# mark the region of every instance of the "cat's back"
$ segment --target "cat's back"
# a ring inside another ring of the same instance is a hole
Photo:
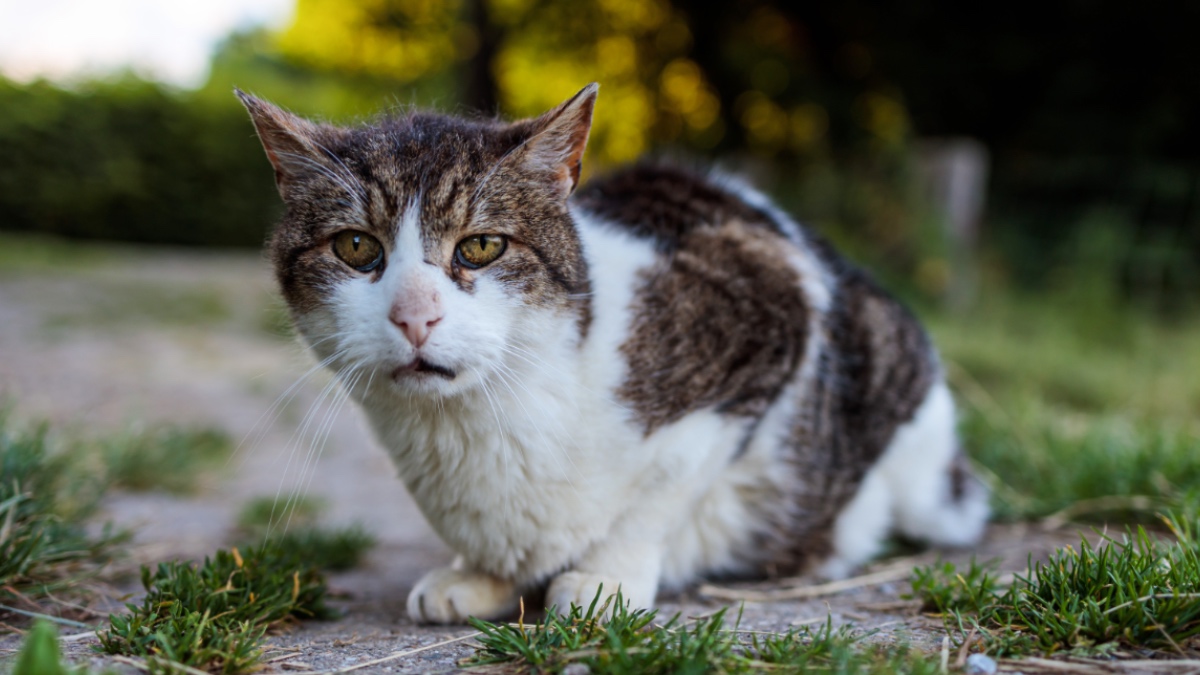
[[[641,164],[588,183],[573,200],[575,209],[596,226],[619,234],[646,252],[632,271],[632,295],[621,303],[627,313],[627,330],[619,346],[628,373],[616,392],[636,413],[637,421],[647,435],[695,411],[710,408],[723,415],[752,420],[762,415],[795,377],[804,359],[815,317],[827,311],[831,290],[827,269],[797,226],[776,210],[761,195],[730,180],[664,164]],[[608,266],[628,266],[628,262],[608,252],[591,260],[594,278],[604,278]]]
[[[614,226],[625,229],[634,237],[650,239],[661,252],[671,252],[687,245],[689,237],[699,230],[719,228],[732,223],[757,228],[796,241],[798,234],[790,224],[780,222],[779,214],[769,207],[762,196],[729,178],[687,169],[681,166],[658,162],[645,162],[588,182],[573,199],[576,206]]]

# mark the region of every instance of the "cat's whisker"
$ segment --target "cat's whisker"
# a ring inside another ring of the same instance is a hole
[[[352,183],[329,167],[309,157],[295,153],[279,152],[277,156],[295,160],[315,171],[338,186],[357,202],[360,207],[365,207],[367,200],[367,196],[356,178]]]
[[[343,175],[358,188],[357,196],[361,199],[361,202],[364,207],[368,200],[365,188],[354,173],[337,154],[332,151],[327,147],[314,139],[313,143],[318,148],[329,158],[336,162],[340,168]]]
[[[509,503],[511,499],[511,492],[509,488],[512,484],[511,479],[509,462],[508,443],[502,437],[499,442],[502,450],[504,473],[504,488],[503,493],[505,497],[502,507],[504,515],[509,513]],[[497,434],[507,435],[491,391],[484,378],[480,380],[481,389],[492,411],[497,427]]]
[[[565,455],[577,475],[584,481],[584,476],[568,452],[563,451],[563,447],[558,434],[553,440],[549,438],[525,405],[521,398],[509,383],[504,371],[513,372],[502,364],[497,364],[502,370],[495,371],[497,378],[511,393],[513,399],[524,412],[529,424],[532,425],[542,442],[542,446],[547,449],[548,453],[553,459],[572,489],[578,494],[579,490],[557,457],[559,452]],[[533,395],[513,373],[515,382],[531,396]],[[564,431],[561,421],[557,420],[560,433]]]
[[[336,331],[313,341],[312,341],[307,344],[307,350],[316,351],[317,347],[326,342],[335,339],[340,341],[345,339],[346,335],[343,331]]]
[[[300,425],[294,433],[288,445],[291,449],[288,453],[288,458],[281,475],[272,506],[267,533],[270,534],[277,522],[275,518],[276,511],[279,506],[279,502],[301,439],[305,438],[320,406],[336,385],[339,377],[335,374],[323,387],[307,411]],[[294,500],[290,495],[282,507],[285,514],[294,504]]]
[[[246,432],[225,463],[226,467],[236,459],[245,447],[259,444],[282,413],[284,408],[299,392],[300,386],[317,372],[329,365],[339,354],[335,353],[319,362],[298,378],[282,393],[273,402],[259,417],[250,430]],[[248,458],[243,456],[238,466],[239,469],[243,468]]]
[[[311,483],[312,478],[316,475],[317,463],[342,406],[349,397],[353,384],[362,373],[358,366],[350,365],[340,371],[336,380],[342,386],[335,391],[323,419],[313,433],[305,459],[300,468],[298,481],[293,490],[293,512]],[[285,530],[290,525],[291,515],[289,515]],[[348,378],[354,378],[348,386]]]
[[[558,376],[576,381],[578,378],[548,363],[532,352],[513,344],[499,345],[501,350],[524,360],[534,367],[541,369],[548,369]],[[575,382],[582,390],[597,397],[604,402],[614,406],[623,411],[632,413],[636,411],[626,405],[597,389],[586,385],[581,382]],[[578,402],[573,400],[575,404],[578,412]]]
[[[277,525],[285,521],[289,523],[292,515],[299,504],[299,485],[303,483],[307,461],[307,455],[297,468],[295,472],[294,483],[288,490],[282,506],[279,506],[279,498],[283,491],[283,485],[291,474],[292,463],[296,458],[300,447],[308,437],[308,430],[318,416],[318,412],[332,391],[331,382],[326,385],[311,406],[300,428],[289,444],[290,450],[286,464],[280,478],[280,483],[272,507],[272,512],[268,534]],[[277,506],[279,510],[279,518],[275,515]]]
[[[371,373],[364,387],[363,392],[364,397],[368,395],[371,389],[374,378],[378,371],[378,365],[371,369]]]
[[[500,345],[499,348],[504,352],[523,361],[536,372],[541,375],[545,375],[547,371],[551,371],[560,378],[568,378],[569,376],[564,372],[541,359],[537,359],[532,353],[521,353],[520,348],[514,345]],[[578,401],[573,397],[567,397],[577,413],[581,412]]]
[[[314,438],[317,449],[311,470],[307,472],[307,478],[303,483],[299,492],[301,496],[307,493],[317,473],[317,469],[332,432],[334,424],[351,396],[353,389],[364,375],[364,371],[360,370],[354,375],[354,380],[347,384],[335,399],[328,416],[326,424],[323,430],[319,432],[319,437]],[[291,516],[289,516],[288,523],[284,525],[285,532],[290,525]],[[294,508],[292,514],[296,513]]]

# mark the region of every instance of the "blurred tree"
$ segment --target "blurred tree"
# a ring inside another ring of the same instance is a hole
[[[6,229],[131,241],[218,245],[261,245],[265,230],[280,211],[263,155],[250,141],[245,113],[224,100],[219,103],[186,99],[160,86],[128,76],[111,82],[93,83],[66,91],[40,81],[21,87],[0,78],[0,157],[0,223]]]
[[[461,87],[455,99],[490,114],[500,109],[510,115],[534,115],[552,106],[591,80],[603,83],[605,114],[597,117],[592,154],[603,162],[628,161],[657,146],[678,145],[702,152],[747,149],[764,157],[825,155],[832,130],[838,140],[870,140],[881,148],[901,146],[908,129],[904,107],[890,88],[856,77],[835,81],[822,71],[827,56],[813,51],[827,45],[809,40],[803,18],[788,16],[770,2],[690,3],[679,0],[583,0],[567,3],[544,0],[468,0],[437,3],[426,0],[299,0],[294,22],[279,39],[283,52],[302,63],[347,74],[369,74],[403,84],[451,73]]]
[[[231,36],[214,57],[210,82],[197,94],[168,94],[151,87],[134,96],[101,87],[77,100],[50,86],[0,92],[17,102],[0,121],[0,141],[27,152],[32,131],[14,126],[25,110],[98,107],[75,123],[72,113],[42,115],[37,131],[66,144],[76,123],[83,149],[116,142],[120,149],[96,153],[94,164],[63,158],[39,185],[23,171],[0,172],[0,215],[9,214],[8,227],[64,228],[69,218],[45,191],[77,169],[112,178],[90,181],[77,204],[97,207],[65,229],[76,231],[101,221],[99,213],[136,214],[150,191],[142,162],[161,161],[154,145],[130,136],[126,117],[161,127],[163,145],[202,155],[174,133],[194,109],[228,121],[240,112],[228,93],[234,84],[258,92],[302,113],[342,121],[363,118],[390,102],[514,116],[537,115],[594,80],[603,86],[586,168],[632,161],[648,152],[710,156],[749,172],[794,212],[873,265],[905,278],[936,279],[940,245],[908,177],[914,137],[969,135],[985,142],[995,162],[991,187],[989,245],[998,248],[1005,273],[1034,285],[1049,283],[1101,220],[1121,233],[1122,245],[1109,247],[1125,287],[1182,297],[1200,282],[1200,125],[1200,80],[1192,72],[1200,47],[1191,34],[1200,22],[1200,4],[1154,0],[1136,7],[1113,0],[1019,0],[986,10],[944,0],[733,0],[721,3],[671,0],[298,0],[293,22],[278,35],[256,32]],[[152,238],[151,218],[127,216],[132,238]],[[246,155],[229,155],[229,176],[240,175]],[[193,229],[175,240],[203,240]],[[183,181],[194,170],[184,166],[175,175]],[[188,193],[182,182],[161,189]],[[34,152],[31,167],[48,161]]]

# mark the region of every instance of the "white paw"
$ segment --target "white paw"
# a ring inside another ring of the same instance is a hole
[[[829,582],[842,580],[851,576],[851,573],[856,571],[859,565],[845,558],[835,555],[827,560],[818,567],[815,572],[815,577],[822,582]]]
[[[654,605],[655,584],[643,584],[624,582],[598,575],[570,570],[560,575],[551,583],[547,592],[546,603],[547,608],[555,606],[560,614],[568,613],[572,604],[582,607],[585,611],[600,593],[597,609],[612,597],[606,614],[611,614],[615,601],[615,596],[619,590],[622,596],[622,602],[633,609],[644,608],[649,609]]]
[[[408,596],[407,605],[408,614],[415,621],[421,623],[463,623],[467,617],[494,620],[515,612],[518,605],[518,595],[512,583],[478,572],[457,570],[446,567],[436,569],[426,574],[416,585]]]

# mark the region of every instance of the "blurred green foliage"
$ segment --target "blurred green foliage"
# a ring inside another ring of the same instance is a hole
[[[297,0],[293,21],[279,31],[232,34],[214,54],[209,81],[197,91],[179,92],[129,77],[69,86],[0,84],[0,228],[87,237],[189,244],[257,246],[279,210],[268,167],[230,90],[238,85],[306,115],[342,122],[413,105],[514,117],[538,114],[594,80],[603,86],[585,170],[592,173],[652,153],[720,160],[729,169],[748,173],[795,214],[893,282],[936,296],[955,284],[951,254],[917,179],[917,139],[968,136],[984,142],[992,157],[980,275],[1027,288],[1054,287],[1063,274],[1085,273],[1116,294],[1171,314],[1192,305],[1200,283],[1200,135],[1188,121],[1200,113],[1200,87],[1189,66],[1200,54],[1191,34],[1200,6],[1176,3],[1143,10],[1119,3],[1040,2],[981,20],[975,12],[946,2],[779,2],[700,3],[683,0],[581,0],[567,4],[541,0]]]
[[[1147,307],[1131,308],[1113,299],[1115,283],[1098,284],[1081,271],[1052,291],[1017,293],[990,287],[979,305],[960,313],[924,312],[961,407],[963,445],[989,476],[996,493],[997,514],[1006,519],[1041,518],[1073,507],[1070,518],[1098,519],[1135,517],[1144,520],[1166,505],[1195,500],[1200,482],[1200,468],[1194,460],[1200,445],[1200,379],[1200,323],[1194,315],[1162,320]]]
[[[115,81],[90,83],[78,89],[63,89],[41,82],[22,87],[0,80],[0,157],[0,221],[6,229],[83,237],[184,244],[260,245],[267,227],[277,215],[271,171],[249,133],[244,113],[230,105],[215,105],[202,98],[181,95],[150,83],[124,78]]]

